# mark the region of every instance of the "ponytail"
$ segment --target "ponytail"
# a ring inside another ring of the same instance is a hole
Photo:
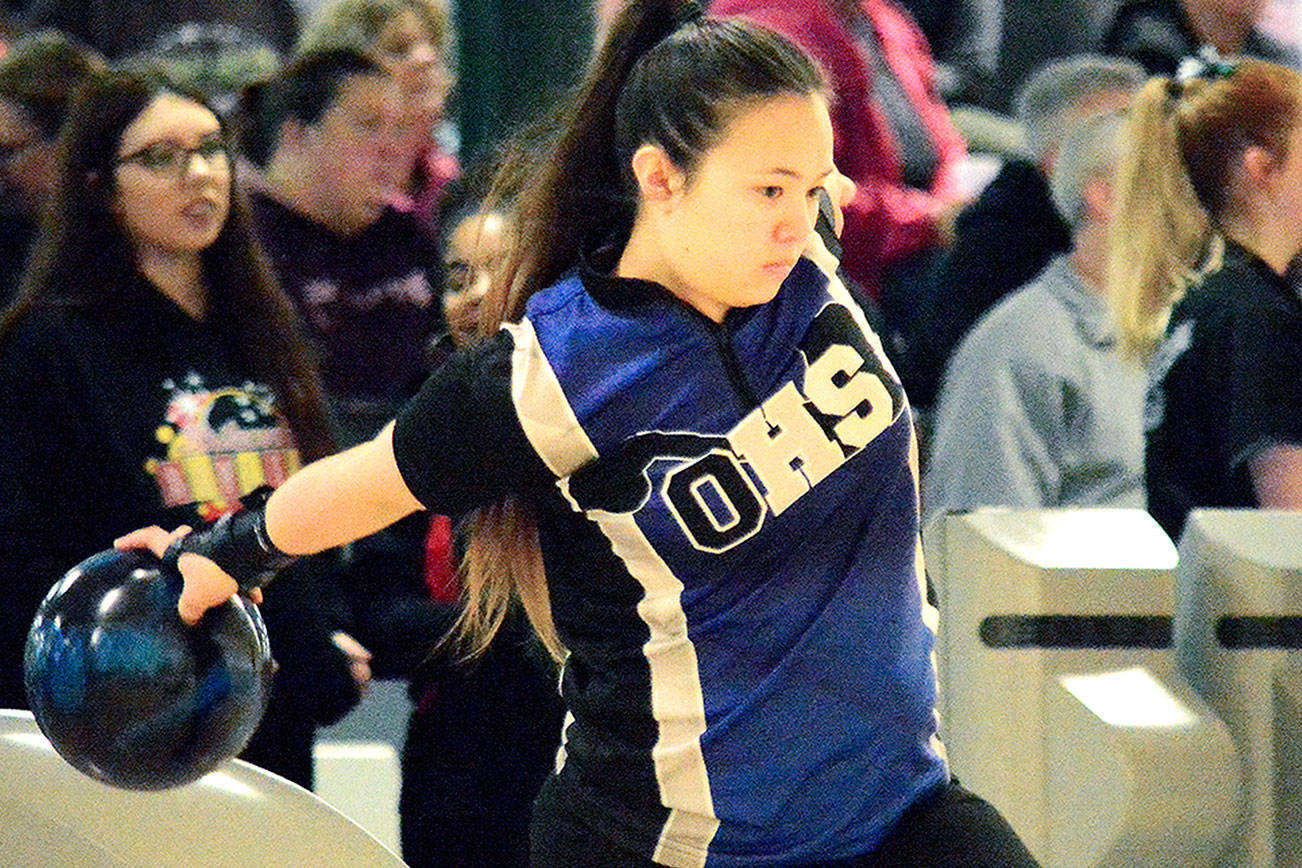
[[[1156,348],[1164,332],[1169,308],[1198,277],[1206,262],[1213,234],[1210,218],[1193,191],[1178,144],[1174,118],[1169,104],[1167,79],[1152,79],[1139,91],[1131,104],[1129,130],[1130,144],[1118,167],[1113,200],[1106,286],[1118,322],[1120,351],[1127,357],[1145,361]]]
[[[556,129],[543,135],[541,148],[519,143],[510,151],[495,182],[489,203],[514,201],[515,245],[481,307],[480,336],[491,336],[506,322],[521,319],[529,296],[553,283],[578,263],[586,246],[608,240],[622,246],[630,234],[637,207],[637,189],[629,166],[636,148],[649,143],[662,147],[673,163],[690,176],[704,154],[721,140],[737,110],[778,95],[826,93],[825,83],[816,66],[801,50],[773,32],[743,21],[707,19],[694,0],[631,0],[620,13]],[[467,656],[474,657],[487,648],[514,599],[520,601],[537,635],[554,658],[561,660],[565,651],[552,619],[536,524],[529,504],[513,496],[477,513],[463,571],[468,605],[454,632]]]
[[[1176,80],[1152,79],[1138,92],[1132,105],[1131,141],[1114,189],[1114,215],[1110,231],[1108,289],[1118,320],[1122,352],[1146,361],[1162,338],[1170,308],[1189,287],[1220,266],[1224,231],[1242,216],[1244,194],[1239,182],[1243,156],[1248,147],[1261,147],[1281,162],[1287,155],[1290,134],[1302,117],[1302,76],[1292,70],[1256,59],[1227,64],[1214,55],[1187,60]]]
[[[481,335],[492,335],[503,322],[519,320],[529,295],[552,283],[578,260],[583,245],[599,234],[626,235],[632,224],[636,201],[625,182],[614,136],[618,99],[635,66],[650,50],[681,26],[692,27],[700,8],[691,0],[633,0],[617,17],[604,44],[595,55],[582,82],[553,130],[533,131],[514,143],[494,184],[492,199],[516,202],[514,218],[519,240],[504,269],[502,291],[490,293],[482,305]]]

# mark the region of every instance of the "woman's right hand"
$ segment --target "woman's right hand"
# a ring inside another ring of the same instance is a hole
[[[191,552],[184,552],[178,558],[177,565],[183,579],[183,587],[178,604],[178,614],[188,626],[197,623],[208,609],[223,604],[239,590],[235,580],[209,559]],[[121,550],[145,548],[161,559],[172,543],[190,532],[190,527],[182,526],[170,533],[156,526],[135,530],[115,540],[114,547]],[[247,596],[255,603],[262,603],[261,591],[255,588]]]
[[[834,229],[836,236],[840,237],[844,228],[844,211],[851,204],[857,191],[857,186],[855,182],[834,168],[832,175],[825,181],[824,187],[827,191],[833,207],[834,217]]]

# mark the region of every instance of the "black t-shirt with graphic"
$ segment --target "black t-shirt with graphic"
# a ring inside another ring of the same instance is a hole
[[[1225,266],[1192,290],[1174,307],[1166,337],[1150,367],[1150,386],[1145,416],[1148,509],[1173,539],[1177,541],[1189,509],[1200,507],[1252,507],[1258,504],[1247,464],[1265,447],[1281,443],[1302,445],[1302,301],[1288,283],[1250,252],[1232,244],[1227,248]]]
[[[432,335],[442,331],[442,315],[433,274],[437,258],[410,215],[387,208],[373,224],[352,237],[341,237],[263,193],[253,195],[252,204],[256,227],[283,287],[294,300],[320,352],[326,389],[332,397],[357,401],[390,403],[395,410],[397,402],[413,393],[425,376],[424,349]]]
[[[142,280],[112,305],[40,307],[0,344],[0,570],[8,596],[0,620],[0,707],[25,707],[21,662],[27,628],[42,597],[61,574],[126,531],[153,524],[169,527],[209,520],[234,508],[239,497],[263,485],[277,485],[300,465],[298,452],[269,387],[255,380],[223,324],[196,322]],[[274,653],[286,669],[346,621],[342,608],[325,605],[333,596],[323,593],[326,563],[309,558],[269,589],[266,615]],[[338,660],[312,662],[316,691],[323,697],[352,685],[329,679],[348,670],[341,654]],[[340,700],[344,708],[356,699],[355,693]]]

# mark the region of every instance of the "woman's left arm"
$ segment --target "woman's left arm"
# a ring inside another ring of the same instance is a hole
[[[1263,449],[1249,461],[1249,469],[1259,506],[1265,508],[1302,510],[1302,446],[1287,444],[1276,444]]]

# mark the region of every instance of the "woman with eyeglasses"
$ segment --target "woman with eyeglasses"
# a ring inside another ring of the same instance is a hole
[[[0,707],[27,707],[22,684],[22,652],[28,626],[44,593],[64,571],[103,547],[104,531],[158,521],[195,524],[241,508],[241,499],[282,481],[303,463],[332,449],[316,367],[296,329],[293,308],[273,280],[253,240],[234,178],[222,122],[203,102],[164,83],[132,73],[97,76],[75,100],[62,136],[54,187],[19,294],[0,318],[0,565],[7,597],[0,626]],[[365,652],[343,631],[347,624],[329,606],[334,556],[309,558],[286,586],[267,593],[264,612],[280,669],[267,717],[245,757],[310,787],[311,741],[316,724],[337,718],[355,702],[367,676]]]

